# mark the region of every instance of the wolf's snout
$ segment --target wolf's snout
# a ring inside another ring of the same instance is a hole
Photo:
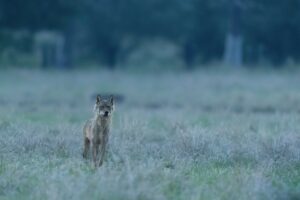
[[[107,111],[105,111],[104,116],[108,116],[109,112]]]

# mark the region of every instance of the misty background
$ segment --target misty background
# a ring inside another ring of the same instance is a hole
[[[236,67],[271,66],[277,68],[289,65],[295,65],[299,62],[300,54],[300,0],[213,0],[105,0],[32,0],[28,1],[20,0],[0,0],[0,68],[12,67],[33,68],[56,68],[67,69],[93,66],[111,69],[132,67],[137,69],[150,67],[174,69],[182,68],[187,70],[208,67],[214,64]]]
[[[84,200],[108,199],[113,200],[187,200],[208,199],[241,200],[300,200],[300,25],[300,0],[0,0],[0,200]],[[115,106],[106,156],[103,166],[96,171],[90,159],[82,159],[84,123],[95,115],[93,111],[98,93],[104,99],[114,95]]]

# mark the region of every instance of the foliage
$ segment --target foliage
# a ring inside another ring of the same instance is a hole
[[[242,0],[218,0],[214,1],[204,0],[146,0],[142,1],[132,0],[48,0],[41,1],[35,0],[26,1],[17,0],[0,0],[0,26],[2,30],[18,31],[22,30],[33,32],[46,29],[48,30],[63,31],[69,43],[79,44],[77,48],[78,54],[83,53],[81,46],[81,40],[85,41],[86,54],[91,55],[101,62],[112,68],[121,63],[142,41],[155,38],[159,38],[174,42],[182,49],[181,57],[187,66],[191,67],[200,61],[205,63],[223,59],[225,39],[233,20],[231,10],[232,4],[237,4],[241,14],[238,27],[244,40],[243,50],[246,64],[254,64],[266,60],[279,66],[288,60],[298,61],[300,56],[299,52],[300,30],[298,25],[300,21],[300,0],[275,1],[267,0],[254,0],[250,1]],[[69,52],[77,46],[69,45]]]

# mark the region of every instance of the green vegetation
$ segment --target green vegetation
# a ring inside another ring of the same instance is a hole
[[[299,27],[300,21],[300,0],[213,0],[142,0],[61,0],[32,0],[28,1],[14,0],[0,0],[0,65],[18,66],[30,66],[34,64],[38,67],[62,67],[69,68],[74,65],[81,66],[87,63],[97,63],[112,69],[124,66],[133,54],[140,51],[147,42],[152,43],[158,39],[176,46],[176,56],[184,65],[188,69],[192,69],[202,64],[226,60],[228,65],[243,64],[249,65],[266,64],[280,66],[299,62],[300,54],[300,31]],[[55,41],[45,38],[42,43],[50,42],[49,47],[38,42],[39,34],[46,31],[57,36]],[[43,46],[38,57],[36,54],[38,46]],[[55,54],[60,54],[53,63],[48,61],[55,58]],[[165,51],[169,47],[162,47]],[[44,53],[44,58],[39,57]],[[55,47],[57,52],[53,53]]]

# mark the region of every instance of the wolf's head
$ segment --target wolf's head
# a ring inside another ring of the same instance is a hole
[[[103,118],[107,118],[111,117],[111,115],[114,109],[114,100],[113,96],[110,96],[109,99],[102,99],[99,94],[96,98],[96,103],[94,109],[95,113],[96,111],[97,116],[99,116]]]

